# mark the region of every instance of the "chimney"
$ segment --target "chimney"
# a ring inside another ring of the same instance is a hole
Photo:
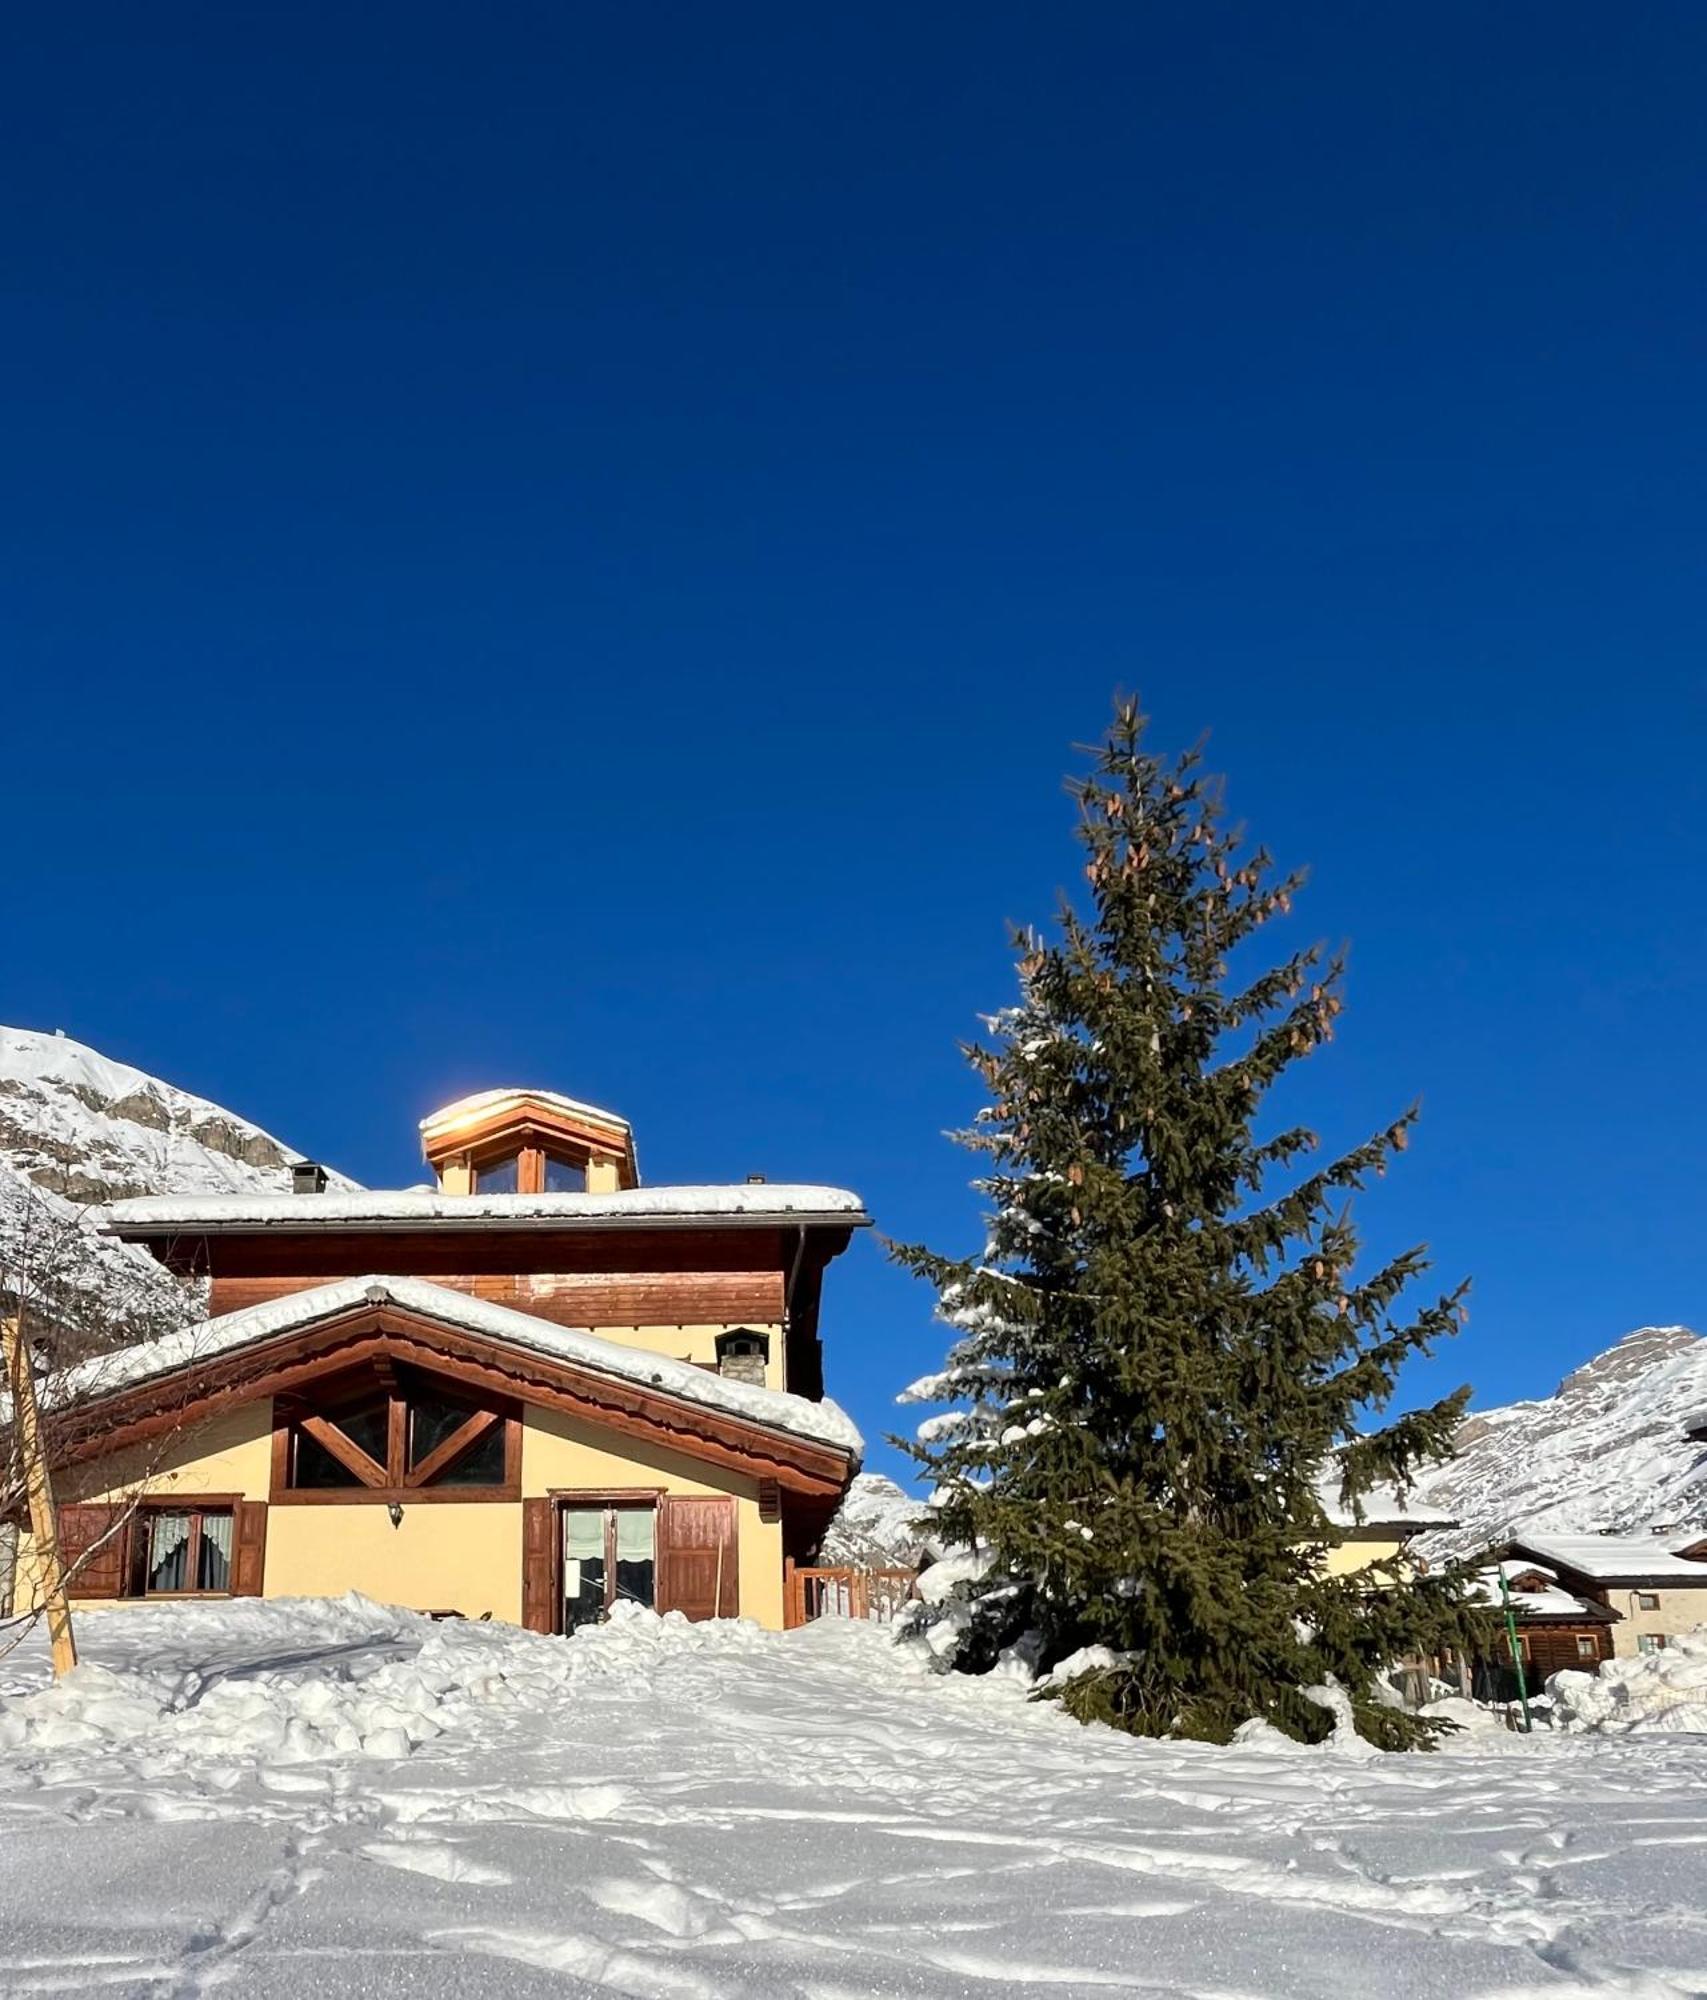
[[[764,1388],[770,1346],[769,1336],[752,1329],[738,1328],[724,1331],[716,1336],[717,1372],[725,1378]]]
[[[292,1192],[296,1195],[318,1195],[325,1192],[327,1184],[327,1171],[321,1163],[304,1159],[292,1164]]]

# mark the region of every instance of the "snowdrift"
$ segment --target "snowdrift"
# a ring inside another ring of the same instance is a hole
[[[1547,1683],[1557,1726],[1568,1731],[1620,1734],[1638,1732],[1707,1733],[1707,1626],[1670,1642],[1664,1651],[1606,1662],[1597,1674],[1566,1670],[1551,1677]]]

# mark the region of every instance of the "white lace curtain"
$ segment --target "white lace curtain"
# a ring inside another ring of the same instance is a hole
[[[189,1568],[192,1522],[196,1517],[188,1512],[153,1512],[148,1515],[148,1589],[152,1592],[177,1592],[193,1589],[217,1591],[229,1590],[234,1521],[229,1513],[211,1513],[200,1515],[201,1534],[196,1577],[190,1578]]]

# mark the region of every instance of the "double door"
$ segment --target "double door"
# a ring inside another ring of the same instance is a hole
[[[576,1491],[523,1500],[523,1624],[532,1631],[569,1633],[607,1618],[619,1602],[664,1612],[676,1611],[693,1620],[738,1616],[740,1593],[735,1500],[730,1496]]]
[[[561,1509],[563,1602],[562,1630],[567,1633],[604,1620],[617,1602],[627,1602],[650,1610],[656,1606],[656,1506],[614,1503],[602,1506],[567,1503]]]

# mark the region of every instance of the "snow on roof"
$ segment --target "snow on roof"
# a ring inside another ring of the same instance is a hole
[[[1331,1525],[1347,1529],[1376,1529],[1389,1528],[1416,1529],[1456,1525],[1455,1518],[1449,1511],[1428,1506],[1411,1494],[1403,1493],[1390,1484],[1378,1484],[1362,1495],[1354,1508],[1340,1500],[1340,1477],[1331,1471],[1317,1481],[1319,1500]]]
[[[1700,1539],[1697,1531],[1684,1531],[1669,1537],[1650,1535],[1609,1535],[1529,1534],[1520,1531],[1510,1543],[1516,1556],[1532,1556],[1561,1570],[1609,1583],[1629,1578],[1707,1588],[1707,1562],[1679,1557],[1674,1549]]]
[[[1608,1608],[1579,1598],[1554,1584],[1538,1590],[1510,1589],[1512,1610],[1526,1617],[1561,1618],[1592,1622],[1608,1622]],[[1500,1582],[1500,1564],[1478,1571],[1470,1590],[1471,1601],[1486,1607],[1502,1609],[1505,1601]],[[1509,1561],[1504,1565],[1508,1583],[1518,1574],[1533,1570],[1536,1566]]]
[[[113,1203],[102,1212],[99,1226],[105,1234],[133,1237],[188,1231],[275,1230],[284,1233],[340,1228],[481,1227],[577,1227],[642,1226],[708,1220],[730,1223],[837,1221],[863,1224],[868,1220],[859,1197],[849,1190],[806,1184],[760,1183],[701,1186],[663,1186],[604,1193],[497,1194],[464,1196],[406,1190],[311,1196],[144,1197]]]
[[[389,1303],[441,1323],[658,1391],[765,1427],[830,1445],[857,1458],[863,1451],[862,1435],[837,1404],[731,1380],[691,1364],[654,1354],[413,1277],[372,1274],[314,1287],[210,1320],[150,1342],[104,1355],[68,1371],[55,1382],[53,1402],[81,1394],[102,1397],[133,1385],[296,1330],[369,1303]]]
[[[627,1120],[615,1113],[557,1092],[522,1086],[506,1086],[474,1093],[441,1108],[420,1121],[422,1137],[431,1137],[512,1103],[533,1102],[554,1108],[572,1116],[587,1116],[624,1130],[630,1129]]]

